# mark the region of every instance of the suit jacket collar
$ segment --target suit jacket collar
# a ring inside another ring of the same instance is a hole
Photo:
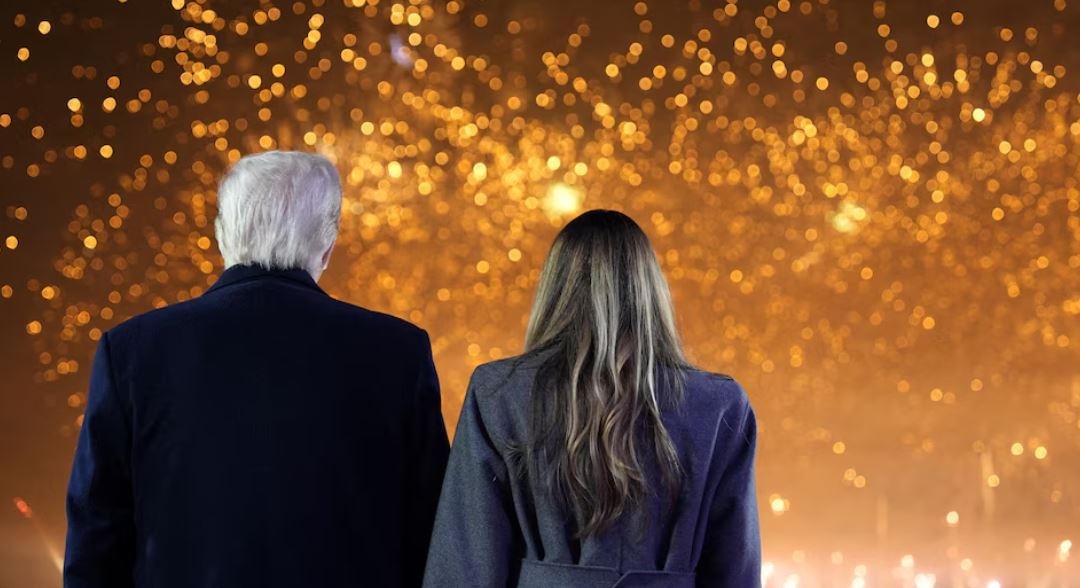
[[[310,274],[301,269],[270,269],[255,265],[234,265],[229,267],[220,275],[218,279],[206,292],[209,293],[241,283],[253,280],[270,279],[287,280],[321,293],[325,293],[317,284]]]

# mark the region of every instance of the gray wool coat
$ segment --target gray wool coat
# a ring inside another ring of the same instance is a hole
[[[731,377],[688,369],[682,406],[661,416],[677,450],[684,473],[680,495],[673,509],[658,491],[651,493],[642,512],[631,514],[600,535],[576,540],[572,522],[536,482],[514,474],[509,465],[511,447],[526,440],[532,390],[538,359],[528,355],[481,365],[472,376],[461,413],[442,490],[424,578],[424,587],[625,588],[760,587],[760,542],[754,476],[756,421],[745,392]],[[650,480],[650,487],[660,488],[659,480]]]

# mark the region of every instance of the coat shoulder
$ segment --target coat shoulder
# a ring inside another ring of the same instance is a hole
[[[534,382],[536,373],[543,362],[543,354],[537,353],[528,353],[484,363],[476,367],[472,375],[471,386],[478,393],[481,400],[487,400],[501,392],[514,391],[521,393],[529,393]]]
[[[730,375],[695,369],[688,369],[685,375],[685,401],[690,409],[687,414],[744,414],[751,409],[749,396],[739,382]]]
[[[326,300],[341,315],[361,323],[366,327],[384,335],[390,335],[409,340],[427,340],[428,334],[424,329],[404,319],[388,314],[368,309],[334,298],[327,296]]]
[[[356,305],[322,294],[315,294],[303,305],[308,311],[336,330],[350,331],[359,335],[379,337],[391,345],[430,345],[427,332],[420,327],[403,319]],[[112,345],[123,346],[132,344],[142,336],[165,337],[178,331],[203,328],[208,319],[235,314],[235,309],[224,304],[213,295],[204,295],[199,297],[142,313],[129,318],[109,329],[105,335]]]
[[[106,331],[104,335],[112,345],[124,346],[137,340],[140,332],[167,332],[172,325],[181,325],[198,318],[201,298],[195,298],[134,315],[122,321]]]
[[[470,380],[466,403],[473,402],[488,433],[500,448],[506,448],[512,445],[511,440],[525,438],[531,403],[530,399],[537,369],[541,363],[534,354],[525,354],[481,364],[475,369]]]

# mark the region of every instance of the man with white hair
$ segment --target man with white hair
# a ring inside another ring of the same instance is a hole
[[[241,158],[224,178],[219,189],[216,234],[227,269],[202,297],[135,317],[110,330],[101,339],[93,365],[87,406],[74,461],[67,502],[68,534],[63,584],[68,588],[181,587],[418,586],[421,582],[432,524],[449,451],[427,332],[407,322],[332,299],[315,284],[329,260],[340,222],[341,190],[336,168],[324,157],[296,152],[269,152]]]

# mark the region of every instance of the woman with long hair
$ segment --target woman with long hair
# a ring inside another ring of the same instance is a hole
[[[483,365],[473,373],[460,418],[443,487],[426,569],[425,586],[480,587],[747,587],[760,585],[760,545],[754,479],[756,420],[745,393],[731,377],[700,371],[687,363],[678,337],[668,287],[647,236],[633,220],[619,212],[594,209],[569,222],[558,235],[544,264],[526,335],[525,354]]]

